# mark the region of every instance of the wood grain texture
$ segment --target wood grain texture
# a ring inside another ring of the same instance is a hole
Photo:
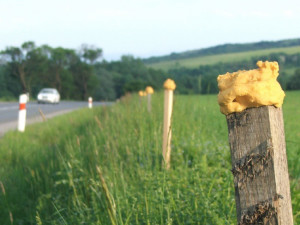
[[[163,135],[163,147],[162,145],[163,150],[164,164],[165,168],[168,169],[170,168],[171,148],[171,138],[172,134],[171,125],[171,121],[173,105],[173,91],[171,90],[165,90],[164,93],[164,116]]]
[[[282,110],[273,106],[263,106],[263,107],[247,109],[239,113],[233,113],[226,116],[227,120],[232,163],[232,172],[234,176],[235,194],[238,224],[269,224],[292,225],[293,223],[289,179],[287,164],[285,141]]]

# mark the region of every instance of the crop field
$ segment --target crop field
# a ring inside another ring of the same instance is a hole
[[[233,176],[231,172],[231,163],[226,120],[224,115],[219,112],[216,95],[199,95],[189,96],[175,95],[174,100],[171,169],[167,171],[162,168],[162,145],[163,93],[155,93],[152,98],[152,113],[147,112],[145,99],[139,100],[137,95],[127,96],[113,106],[81,110],[27,127],[25,133],[9,132],[0,141],[0,224],[104,224],[148,224],[202,224],[220,225],[237,223],[234,193]],[[287,93],[283,107],[294,219],[295,224],[300,224],[300,102],[300,91]]]
[[[235,53],[219,54],[208,56],[197,57],[193,58],[173,60],[167,61],[157,62],[159,63],[148,64],[148,66],[157,69],[167,70],[173,68],[181,67],[194,68],[198,67],[201,65],[207,65],[214,64],[222,62],[223,63],[233,62],[252,59],[251,58],[251,57],[268,55],[272,53],[277,53],[282,52],[288,54],[292,54],[299,53],[300,51],[300,46],[298,47],[276,48],[270,49],[251,51],[241,52]]]

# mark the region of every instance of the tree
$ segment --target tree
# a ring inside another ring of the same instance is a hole
[[[102,49],[98,48],[94,46],[89,46],[85,44],[83,44],[79,52],[80,57],[82,58],[84,62],[92,65],[100,58],[102,57]]]
[[[27,92],[31,90],[29,90],[27,85],[26,74],[25,70],[27,65],[27,61],[30,54],[35,48],[35,46],[34,42],[30,41],[22,44],[21,48],[17,47],[7,47],[5,51],[0,52],[1,55],[4,60],[8,63],[10,70],[10,72],[20,80],[23,92]]]
[[[102,68],[101,64],[96,64],[95,67],[95,71],[97,79],[97,84],[94,91],[93,96],[95,100],[112,100],[116,99],[116,94],[114,86],[115,85],[113,80],[114,74]]]
[[[71,64],[77,60],[78,60],[74,50],[69,49],[65,49],[60,47],[58,48],[54,48],[50,50],[51,57],[50,58],[51,68],[50,68],[53,72],[55,76],[54,85],[58,90],[60,92],[62,92],[62,74],[64,74],[64,71],[70,68]]]
[[[26,65],[25,69],[26,77],[26,81],[28,92],[33,95],[37,94],[37,93],[41,87],[42,88],[43,83],[46,72],[47,74],[48,63],[48,59],[42,53],[40,48],[35,48],[28,52],[27,54]]]
[[[78,91],[79,89],[81,93],[79,97],[82,99],[87,99],[88,95],[90,95],[94,90],[97,84],[97,79],[94,72],[94,64],[102,55],[102,49],[94,47],[95,46],[82,45],[80,50],[78,53],[78,57],[75,62],[74,62],[70,68],[71,71],[73,75],[75,85]]]
[[[94,89],[97,84],[97,80],[93,71],[93,67],[90,65],[85,63],[78,60],[77,62],[71,65],[70,70],[73,76],[75,88],[76,91],[75,96],[80,99],[87,99],[88,95],[92,93]]]
[[[18,85],[19,83],[15,81],[17,79],[14,77],[9,77],[9,74],[7,70],[7,66],[5,65],[0,65],[0,97],[5,97],[3,98],[12,97],[16,95],[15,91],[16,92],[19,93],[20,89],[20,85]],[[11,79],[12,78],[14,79]]]

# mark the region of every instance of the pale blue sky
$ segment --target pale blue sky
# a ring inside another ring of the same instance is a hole
[[[81,44],[85,43],[102,48],[104,58],[108,60],[115,60],[125,54],[131,54],[137,57],[145,57],[161,55],[188,50],[204,48],[226,43],[237,43],[254,42],[264,40],[276,40],[300,37],[300,0],[276,0],[271,1],[255,0],[225,0],[221,1],[207,0],[108,0],[53,0],[49,1],[37,0],[0,0],[0,50],[4,50],[6,46],[19,46],[24,42],[30,40],[35,41],[37,45],[48,44],[53,47],[61,46],[67,48],[78,49]]]

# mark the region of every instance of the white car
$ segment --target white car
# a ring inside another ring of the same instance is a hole
[[[58,104],[60,100],[60,95],[58,91],[56,89],[52,88],[44,88],[38,93],[37,98],[38,103],[54,103]]]

